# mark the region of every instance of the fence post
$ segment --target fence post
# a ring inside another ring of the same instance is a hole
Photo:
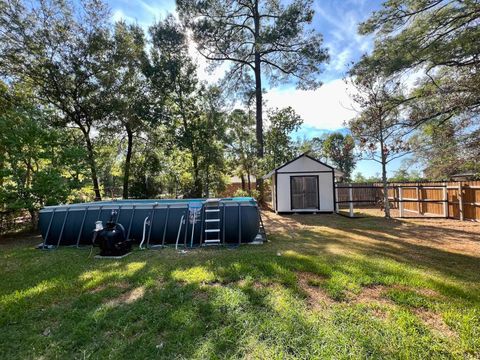
[[[403,190],[401,186],[399,186],[398,189],[399,207],[400,214],[400,218],[403,218],[404,216],[404,211],[403,194]]]
[[[447,218],[448,218],[448,198],[447,187],[447,183],[444,182],[443,185],[444,185],[443,190],[443,197],[444,203],[443,201],[444,213],[444,217]]]
[[[334,203],[335,208],[335,212],[338,213],[339,211],[339,205],[338,200],[339,202],[338,191],[338,185],[334,184],[335,188],[335,205]]]
[[[420,187],[417,183],[416,189],[417,205],[417,211],[420,216],[421,214],[421,196]]]
[[[458,188],[458,193],[459,211],[459,220],[462,221],[464,220],[464,216],[463,201],[462,187],[462,183],[460,180]]]
[[[350,217],[354,217],[353,212],[353,192],[352,185],[350,182],[349,187],[349,215]]]

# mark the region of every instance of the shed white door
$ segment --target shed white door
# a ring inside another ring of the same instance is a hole
[[[318,198],[319,200],[318,187],[318,176],[293,176],[290,178],[291,182],[291,209],[319,209],[319,205]]]

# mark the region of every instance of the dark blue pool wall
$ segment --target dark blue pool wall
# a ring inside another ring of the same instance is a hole
[[[91,244],[96,221],[102,221],[104,225],[111,218],[112,210],[116,212],[115,221],[123,225],[129,238],[136,243],[141,243],[145,218],[149,217],[150,225],[146,227],[144,246],[174,245],[179,238],[179,245],[188,247],[203,244],[205,240],[205,229],[203,220],[206,215],[205,199],[183,199],[181,200],[119,200],[55,206],[46,207],[40,211],[39,226],[45,245],[75,245],[79,246]],[[218,225],[219,231],[218,236],[223,244],[240,244],[254,242],[259,231],[260,221],[259,207],[253,198],[227,198],[219,200]],[[183,215],[184,222],[180,224]]]

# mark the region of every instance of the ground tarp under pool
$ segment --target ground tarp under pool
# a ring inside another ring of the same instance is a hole
[[[260,219],[259,209],[255,199],[247,197],[211,199],[176,199],[154,200],[118,200],[44,207],[40,212],[39,225],[44,242],[44,246],[77,245],[75,246],[91,245],[96,221],[102,221],[104,225],[111,217],[113,212],[115,222],[119,223],[124,227],[127,238],[139,244],[144,237],[144,247],[173,245],[178,241],[179,245],[189,247],[215,243],[222,244],[238,244],[255,242],[259,239]]]

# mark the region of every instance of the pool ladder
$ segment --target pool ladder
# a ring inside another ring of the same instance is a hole
[[[220,199],[207,199],[204,205],[204,225],[203,227],[204,231],[203,246],[212,245],[217,245],[221,243],[220,234],[221,234],[220,223]]]

